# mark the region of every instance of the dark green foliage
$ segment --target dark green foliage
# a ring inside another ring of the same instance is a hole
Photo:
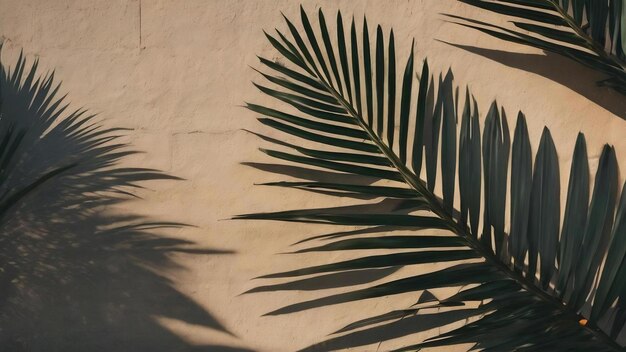
[[[292,151],[263,150],[271,156],[308,167],[313,166],[376,180],[394,180],[392,185],[353,184],[332,181],[274,182],[269,185],[365,199],[383,197],[398,204],[391,210],[309,209],[241,215],[236,219],[272,220],[343,225],[361,225],[367,228],[310,238],[323,243],[297,249],[293,253],[356,250],[405,249],[391,254],[366,254],[354,259],[267,275],[264,279],[297,278],[306,275],[320,275],[279,284],[264,285],[250,291],[290,290],[336,273],[351,273],[427,263],[450,263],[448,268],[285,306],[268,314],[284,314],[322,306],[443,287],[464,286],[456,295],[428,303],[430,307],[458,306],[467,301],[481,301],[479,308],[465,309],[453,317],[445,310],[427,315],[433,319],[412,320],[424,304],[359,321],[339,331],[347,334],[330,338],[322,344],[305,350],[347,348],[395,337],[396,331],[414,333],[475,316],[473,322],[406,349],[474,342],[474,348],[488,351],[519,350],[587,350],[600,351],[621,349],[612,336],[623,328],[624,319],[609,319],[600,324],[601,318],[624,314],[626,262],[625,196],[617,203],[617,164],[613,147],[604,147],[591,200],[589,196],[589,170],[584,136],[580,135],[573,153],[562,232],[560,214],[561,187],[557,151],[548,129],[544,129],[534,160],[524,114],[518,113],[512,140],[506,114],[494,101],[487,114],[482,135],[480,130],[478,105],[468,89],[460,98],[450,70],[436,81],[425,61],[416,80],[412,80],[415,58],[412,46],[404,70],[396,72],[393,34],[385,47],[383,29],[378,25],[374,39],[369,37],[366,21],[360,42],[353,21],[349,43],[344,43],[341,24],[337,51],[331,42],[315,43],[315,33],[302,10],[302,20],[309,43],[305,45],[296,27],[289,23],[295,45],[288,39],[270,39],[270,43],[303,72],[280,78],[286,69],[261,58],[269,73],[264,75],[284,87],[285,93],[258,86],[264,93],[295,106],[307,106],[296,116],[248,103],[263,124],[308,142],[306,147],[261,136],[264,140]],[[584,303],[592,306],[586,326],[579,323]],[[375,42],[374,69],[369,59],[370,41]],[[440,184],[444,197],[440,200],[432,191]],[[322,38],[332,38],[322,21]],[[358,44],[364,49],[363,66],[359,61]],[[408,232],[400,235],[385,233],[392,228]],[[505,219],[510,219],[510,233],[505,232]],[[398,112],[393,105],[397,97],[401,104]],[[559,17],[552,16],[549,23],[560,23]],[[313,48],[318,62],[308,52],[308,47]],[[424,163],[426,180],[420,179]],[[298,81],[316,89],[302,88]],[[440,181],[436,180],[438,166],[441,171]],[[382,329],[389,329],[390,334],[380,335]],[[395,97],[397,83],[400,95]],[[367,108],[360,107],[363,98]],[[349,63],[347,53],[353,52]]]

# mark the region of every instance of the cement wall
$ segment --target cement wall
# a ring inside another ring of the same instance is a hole
[[[297,21],[300,3],[286,0],[199,0],[169,1],[147,0],[0,0],[0,35],[4,39],[3,62],[11,65],[22,49],[28,59],[39,58],[42,71],[54,69],[72,103],[98,113],[105,126],[130,128],[128,141],[145,153],[127,158],[123,165],[157,168],[185,180],[147,183],[148,190],[137,191],[141,197],[114,210],[139,212],[153,219],[177,221],[196,226],[169,232],[170,236],[195,242],[195,248],[212,248],[233,253],[196,254],[173,253],[168,264],[155,268],[168,290],[155,289],[154,297],[134,297],[136,306],[115,319],[119,329],[98,329],[97,325],[68,324],[55,331],[56,337],[46,340],[40,331],[24,338],[32,350],[106,350],[141,350],[142,345],[165,351],[188,350],[197,345],[198,350],[225,351],[227,347],[268,351],[287,351],[307,347],[353,321],[414,304],[414,293],[317,309],[288,315],[262,318],[263,314],[287,304],[346,289],[341,288],[315,292],[279,292],[239,295],[258,284],[252,278],[273,272],[348,257],[344,254],[276,255],[300,239],[337,230],[329,226],[257,222],[222,221],[237,213],[354,204],[353,200],[332,199],[319,195],[252,185],[282,178],[241,164],[245,161],[272,162],[257,150],[261,140],[241,129],[260,130],[255,114],[240,107],[245,101],[270,102],[250,84],[262,78],[250,67],[260,67],[256,56],[277,57],[261,30],[286,29],[280,12]],[[302,1],[305,9],[312,12],[321,6],[329,15],[340,9],[346,18],[354,15],[359,23],[365,13],[371,26],[378,23],[395,31],[398,56],[404,58],[414,37],[419,61],[427,56],[435,73],[451,67],[460,86],[470,85],[484,112],[494,98],[513,116],[520,109],[526,114],[534,151],[544,125],[550,128],[559,152],[563,190],[567,182],[571,156],[578,131],[586,133],[592,173],[604,143],[614,144],[622,170],[626,165],[626,99],[614,92],[593,85],[600,75],[567,59],[522,46],[510,44],[444,21],[443,12],[504,24],[507,19],[452,1],[350,1]],[[361,347],[363,351],[386,350],[436,334],[436,330],[415,336]],[[90,303],[91,314],[107,314],[107,297],[90,298],[93,293],[86,288],[81,297]],[[38,330],[64,324],[62,309],[59,316],[38,316]],[[111,291],[121,292],[144,282],[140,279],[110,285]],[[409,272],[402,268],[386,279],[404,277]],[[476,47],[465,50],[442,41]],[[150,296],[152,288],[139,292]],[[419,270],[433,270],[430,265]]]

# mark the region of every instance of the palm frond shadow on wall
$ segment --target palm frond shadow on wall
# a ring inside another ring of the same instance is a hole
[[[464,321],[461,328],[443,328],[438,335],[424,341],[401,340],[407,344],[398,351],[468,343],[483,351],[622,350],[620,335],[626,321],[624,306],[626,294],[626,195],[618,196],[618,168],[614,147],[604,145],[595,177],[591,180],[585,138],[581,133],[576,142],[568,185],[561,186],[556,148],[548,128],[544,129],[534,160],[524,115],[520,111],[511,132],[506,112],[494,102],[489,108],[481,131],[477,102],[470,93],[454,86],[452,72],[434,75],[426,61],[416,71],[413,50],[402,66],[397,68],[393,30],[386,36],[379,25],[371,38],[367,20],[345,24],[339,12],[335,34],[329,31],[323,11],[318,12],[319,28],[314,29],[305,11],[301,9],[301,30],[286,18],[291,38],[279,31],[266,35],[272,46],[290,62],[288,66],[260,57],[265,84],[254,84],[264,93],[282,102],[280,109],[247,103],[262,124],[282,133],[280,138],[256,134],[276,149],[260,149],[268,155],[299,166],[250,163],[254,168],[303,179],[264,184],[343,197],[380,200],[367,205],[306,209],[239,215],[236,219],[285,221],[358,227],[313,237],[295,244],[293,253],[353,251],[353,259],[305,267],[260,277],[271,282],[248,291],[309,290],[345,287],[341,292],[285,306],[266,314],[279,315],[362,300],[371,300],[398,294],[415,293],[416,304],[358,321],[341,328],[324,341],[302,350],[330,350],[375,344]],[[398,269],[431,263],[442,265],[446,268],[431,272],[412,270],[413,275],[399,279],[383,280]],[[457,287],[458,293],[448,297],[435,297],[430,290]],[[567,202],[560,205],[561,188],[567,189]],[[441,188],[442,198],[434,193]],[[564,219],[559,218],[564,205]]]
[[[199,247],[192,242],[175,238],[169,232],[186,225],[154,220],[132,213],[120,214],[107,210],[135,197],[134,192],[145,181],[179,179],[156,170],[118,166],[121,160],[135,152],[119,140],[126,132],[119,128],[104,128],[84,110],[71,111],[63,97],[59,97],[60,85],[54,82],[54,73],[39,76],[36,60],[30,67],[21,55],[14,68],[0,64],[0,324],[0,351],[106,351],[175,350],[246,351],[226,346],[193,346],[159,324],[155,317],[166,317],[228,333],[228,329],[206,310],[177,289],[174,283],[160,273],[182,269],[169,257],[175,253],[204,256],[231,253],[227,251]]]
[[[501,15],[504,18],[511,19],[509,24],[502,26],[468,17],[444,14],[448,21],[486,34],[502,40],[541,49],[546,55],[524,54],[464,45],[459,43],[449,44],[509,66],[538,74],[570,88],[620,117],[626,120],[626,100],[622,98],[626,91],[626,5],[622,0],[458,0],[463,3]]]

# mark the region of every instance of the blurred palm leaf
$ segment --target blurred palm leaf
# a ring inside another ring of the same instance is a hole
[[[418,306],[359,321],[338,331],[339,335],[306,350],[345,348],[385,340],[379,332],[386,328],[394,334],[409,334],[472,317],[471,323],[405,349],[473,342],[477,350],[589,350],[598,351],[622,349],[616,339],[626,320],[624,305],[626,294],[626,195],[617,203],[617,164],[614,149],[607,145],[602,152],[589,205],[589,170],[584,136],[579,134],[573,158],[564,217],[561,228],[560,181],[557,153],[549,130],[545,128],[533,163],[525,116],[519,112],[512,141],[505,112],[494,102],[489,109],[481,135],[477,102],[467,89],[463,97],[454,86],[452,72],[435,77],[424,61],[415,86],[413,46],[405,65],[397,73],[393,30],[386,38],[380,25],[371,39],[366,19],[358,32],[354,19],[350,25],[350,40],[346,40],[341,13],[337,15],[336,41],[332,41],[323,12],[319,11],[321,42],[305,11],[301,10],[303,32],[287,19],[291,40],[277,29],[277,37],[265,33],[271,44],[292,64],[288,67],[260,57],[273,87],[255,84],[262,92],[287,104],[279,110],[251,103],[246,106],[260,115],[259,121],[300,141],[303,145],[261,136],[266,141],[289,150],[261,149],[270,156],[302,165],[306,170],[327,169],[364,178],[367,182],[315,182],[274,182],[267,185],[322,192],[335,196],[383,197],[396,204],[389,209],[358,207],[295,210],[241,215],[235,219],[273,220],[369,227],[359,230],[342,232],[311,238],[325,244],[305,247],[295,253],[358,250],[394,250],[349,260],[268,275],[263,278],[270,279],[320,275],[295,281],[258,287],[250,291],[292,290],[339,273],[350,273],[419,264],[453,262],[448,268],[290,305],[267,314],[284,314],[322,306],[437,288],[465,286],[456,295],[434,302],[419,300]],[[460,310],[455,316],[445,312],[430,314],[429,324],[400,325],[423,308],[459,306],[471,301],[483,302],[476,308]],[[419,229],[440,230],[432,234],[387,235],[391,229],[414,230]],[[441,200],[433,193],[440,185],[443,196]],[[511,224],[508,234],[505,227],[507,218]],[[510,202],[506,199],[510,181]],[[349,340],[361,336],[360,343]]]
[[[459,24],[480,31],[501,39],[534,47],[565,56],[605,74],[607,78],[596,83],[601,86],[607,86],[626,95],[626,5],[623,0],[459,0],[465,3],[504,15],[516,18],[511,22],[517,29],[510,29],[484,22],[452,15],[447,15],[452,19],[462,20]]]
[[[38,71],[39,61],[29,64],[21,52],[14,67],[7,66],[0,59],[0,217],[4,216],[24,198],[44,184],[55,180],[62,184],[54,184],[59,198],[69,202],[66,207],[80,205],[81,211],[104,205],[112,205],[111,201],[134,196],[130,189],[141,187],[138,182],[150,180],[180,179],[154,169],[142,168],[115,167],[121,158],[138,153],[119,141],[128,128],[105,128],[95,119],[96,115],[90,114],[84,109],[70,110],[70,103],[65,100],[66,96],[59,96],[61,83],[55,82],[54,72],[41,75]],[[98,194],[102,195],[86,201],[85,194]]]
[[[76,162],[67,162],[63,165],[57,165],[41,170],[39,174],[32,178],[15,179],[11,172],[20,162],[25,149],[24,142],[29,139],[29,126],[15,120],[15,110],[22,106],[19,101],[19,92],[23,90],[41,91],[32,102],[24,102],[27,108],[35,110],[41,110],[42,114],[52,117],[54,110],[59,108],[59,102],[55,104],[49,96],[49,91],[53,89],[51,76],[35,81],[37,68],[37,62],[28,71],[25,61],[21,55],[13,72],[5,71],[5,67],[0,64],[0,188],[3,192],[0,196],[0,217],[3,217],[6,212],[18,203],[24,197],[48,180],[76,166]],[[70,116],[70,120],[75,119],[82,115],[81,111],[76,111]],[[54,118],[49,118],[45,123],[48,129],[54,121]],[[3,47],[0,42],[0,52]]]
[[[226,326],[192,299],[178,289],[162,272],[183,268],[173,260],[172,254],[207,256],[232,253],[228,251],[200,247],[194,241],[170,234],[168,229],[178,229],[188,225],[146,217],[136,211],[138,203],[126,204],[140,196],[148,181],[181,179],[155,169],[133,166],[128,156],[139,154],[124,140],[129,137],[128,128],[108,127],[84,109],[73,109],[53,71],[42,73],[37,60],[29,62],[22,54],[11,66],[0,58],[0,327],[0,351],[56,351],[231,350],[227,346],[191,344],[159,324],[153,317],[165,317],[230,334]],[[109,342],[103,345],[98,339],[105,330]]]

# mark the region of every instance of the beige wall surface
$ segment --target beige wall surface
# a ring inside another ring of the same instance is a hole
[[[355,204],[360,201],[327,197],[299,191],[253,186],[254,183],[285,179],[279,175],[265,173],[240,162],[273,162],[257,150],[263,142],[243,129],[269,132],[260,127],[255,114],[240,107],[246,101],[270,104],[270,100],[255,89],[251,83],[262,79],[251,67],[260,67],[256,56],[279,57],[264,38],[262,30],[287,29],[280,12],[297,21],[300,2],[281,0],[0,0],[0,35],[4,43],[2,62],[13,65],[21,49],[29,60],[39,58],[41,71],[54,70],[74,107],[83,106],[98,114],[106,127],[129,127],[127,140],[144,153],[124,159],[123,165],[155,168],[180,177],[185,180],[150,182],[137,194],[142,198],[126,202],[114,211],[140,212],[150,219],[176,221],[194,226],[168,232],[169,236],[195,242],[190,248],[217,250],[198,253],[172,253],[168,264],[152,268],[166,282],[167,290],[156,287],[144,290],[135,302],[144,302],[115,319],[120,329],[101,329],[74,324],[63,326],[63,316],[39,317],[41,327],[57,334],[47,342],[35,332],[24,332],[33,350],[93,350],[111,343],[111,350],[141,350],[141,346],[152,346],[154,350],[229,350],[288,351],[303,348],[327,338],[329,334],[351,322],[414,304],[415,293],[315,309],[287,315],[271,316],[262,315],[287,304],[351,288],[330,288],[319,292],[297,291],[241,294],[259,284],[253,277],[315,263],[328,263],[356,255],[342,253],[282,255],[297,240],[338,230],[332,226],[224,220],[241,213]],[[330,17],[340,8],[346,19],[354,15],[358,23],[367,14],[368,23],[394,29],[398,56],[404,58],[414,37],[419,61],[427,57],[435,72],[453,68],[458,86],[470,86],[484,112],[494,98],[513,116],[519,110],[525,111],[534,151],[544,125],[551,129],[559,154],[564,189],[577,132],[585,132],[593,173],[603,144],[614,144],[622,171],[626,166],[626,101],[622,95],[594,86],[598,74],[569,60],[522,46],[509,44],[445,21],[442,12],[505,24],[507,19],[450,0],[352,1],[303,1],[304,8],[310,12],[322,7]],[[434,335],[438,329],[402,339],[368,343],[356,350],[384,351]],[[106,315],[113,308],[105,298],[87,291],[80,297],[90,301],[88,308]],[[111,290],[126,292],[144,284],[139,278],[111,286]],[[432,270],[435,265],[396,271],[380,281],[403,277],[416,270]],[[144,308],[148,305],[163,305],[162,309]],[[180,308],[173,295],[186,303]],[[443,43],[464,44],[465,49]]]

